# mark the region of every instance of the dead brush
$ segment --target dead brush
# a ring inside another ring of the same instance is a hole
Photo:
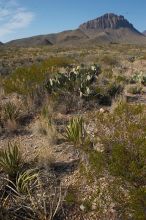
[[[65,192],[63,192],[63,190],[61,186],[57,187],[53,186],[48,187],[47,191],[46,188],[45,190],[41,182],[39,182],[38,189],[38,193],[34,195],[30,194],[29,195],[30,202],[29,207],[37,218],[35,219],[42,220],[51,220],[55,219],[55,217],[59,212],[61,210],[62,206],[65,196]]]
[[[38,173],[32,172],[28,170],[28,173],[27,171],[23,173],[19,177],[19,182],[17,182],[21,188],[21,190],[24,189],[25,194],[19,193],[21,192],[16,190],[1,201],[3,209],[8,213],[8,218],[9,216],[9,212],[12,219],[31,220],[54,220],[55,218],[61,211],[65,196],[66,196],[66,189],[63,189],[61,185],[57,185],[53,182],[50,181],[50,178],[54,178],[52,176],[41,174],[41,172]]]

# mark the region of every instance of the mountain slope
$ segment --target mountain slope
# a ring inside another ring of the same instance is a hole
[[[70,44],[79,43],[80,41],[87,40],[88,38],[85,33],[81,30],[79,29],[75,29],[77,30],[72,30],[60,32],[60,33],[44,35],[36,36],[28,38],[20,39],[11,41],[7,43],[7,45],[12,46],[29,46],[52,45],[62,45],[66,44],[66,45]]]
[[[93,42],[93,39],[98,42],[99,41],[108,42],[127,43],[146,43],[146,37],[144,37],[144,35],[134,28],[134,26],[130,23],[122,16],[121,15],[119,16],[112,13],[110,13],[102,16],[93,20],[92,20],[80,25],[79,27]]]
[[[146,37],[141,33],[137,30],[134,27],[131,23],[122,16],[121,15],[119,16],[112,13],[109,13],[95,19],[87,22],[80,25],[78,29],[65,31],[59,33],[44,35],[36,36],[12,41],[7,43],[6,45],[13,46],[21,46],[25,47],[45,45],[48,46],[55,45],[59,46],[60,45],[64,46],[69,45],[69,46],[76,45],[88,44],[89,45],[95,43],[108,43],[113,42],[115,43],[146,44]]]
[[[87,22],[81,25],[80,26],[79,28],[84,30],[91,29],[97,30],[101,29],[102,30],[110,28],[111,29],[128,28],[134,31],[139,33],[128,20],[125,19],[124,16],[119,16],[112,13],[107,13],[109,14],[106,14],[93,20]]]

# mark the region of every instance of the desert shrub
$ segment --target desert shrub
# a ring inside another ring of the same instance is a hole
[[[20,114],[20,110],[15,104],[11,102],[8,102],[2,106],[3,118],[3,120],[13,120],[11,121],[15,120],[15,121],[19,118]]]
[[[89,149],[91,150],[88,150],[89,164],[90,167],[89,170],[91,173],[92,174],[96,176],[96,177],[100,175],[104,169],[105,163],[104,154],[102,152],[98,152],[98,151],[91,149],[93,150]]]
[[[142,187],[138,188],[134,188],[134,189],[130,191],[130,204],[129,206],[131,210],[133,215],[133,219],[136,220],[141,220],[146,218],[145,205],[146,207],[146,189],[145,187]]]
[[[141,71],[140,73],[135,73],[130,79],[130,83],[140,83],[144,85],[146,85],[146,74]]]
[[[41,66],[37,65],[34,65],[30,67],[25,67],[16,69],[13,73],[4,80],[3,85],[6,93],[9,93],[16,92],[19,94],[23,94],[25,95],[31,93],[41,84],[42,84],[46,76],[46,72]]]
[[[145,182],[146,175],[145,171],[146,149],[145,147],[146,143],[145,135],[146,137],[146,124],[145,106],[136,104],[132,105],[122,101],[120,101],[111,113],[105,114],[101,112],[97,113],[97,125],[98,125],[95,137],[99,138],[98,139],[98,144],[102,146],[103,151],[93,150],[92,148],[88,147],[85,152],[87,156],[87,160],[83,162],[82,169],[89,179],[98,178],[102,171],[106,171],[112,178],[118,181],[119,180],[117,188],[120,192],[120,195],[116,194],[115,193],[114,185],[111,185],[113,193],[110,191],[108,195],[114,200],[115,204],[120,208],[121,216],[126,219],[128,215],[133,219],[146,219],[145,206]],[[84,164],[84,163],[86,164],[86,168]]]
[[[146,155],[145,150],[145,144],[146,142],[145,137],[146,133],[145,128],[145,110],[144,106],[140,105],[132,105],[125,103],[120,103],[115,109],[112,114],[104,115],[100,115],[98,118],[98,122],[100,122],[100,129],[98,130],[98,134],[100,138],[101,142],[105,147],[105,151],[107,154],[107,160],[109,165],[110,171],[114,174],[121,176],[130,181],[141,183],[143,183],[145,176],[144,171],[145,167],[144,163]]]
[[[43,66],[48,68],[49,67],[65,67],[65,68],[69,66],[73,63],[74,63],[74,60],[70,59],[72,58],[66,57],[50,57],[50,58],[43,62]]]
[[[29,67],[25,67],[17,68],[10,76],[6,77],[7,78],[3,80],[3,86],[6,93],[17,92],[17,93],[25,95],[31,93],[36,90],[39,86],[41,86],[46,79],[47,79],[50,72],[55,71],[55,69],[61,67],[65,67],[69,65],[71,61],[70,60],[70,59],[63,57],[52,57],[45,61],[44,61],[40,64],[33,64],[33,65]]]
[[[144,74],[142,80],[141,81],[142,85],[146,86],[146,74]]]
[[[102,67],[102,76],[108,79],[112,79],[113,78],[113,74],[112,67],[107,67],[109,68],[105,67]]]
[[[112,81],[112,83],[111,81],[107,87],[107,93],[112,97],[114,97],[119,94],[123,91],[123,85],[120,83],[115,82],[117,81]]]
[[[127,89],[127,92],[133,94],[141,94],[143,89],[142,86],[138,85],[134,85],[136,86],[132,86]]]
[[[138,159],[137,156],[137,154],[135,154],[126,149],[127,148],[122,145],[119,144],[115,145],[114,145],[112,150],[111,157],[109,163],[110,172],[114,175],[123,177],[128,180],[137,181],[135,180],[140,181],[143,177],[142,175],[144,171],[144,159],[142,158]],[[140,157],[139,154],[138,156]]]
[[[140,59],[142,60],[146,60],[146,55],[145,54],[141,56]]]
[[[118,64],[118,62],[116,58],[112,56],[108,55],[104,55],[101,59],[101,63],[102,62],[107,65],[112,66],[114,66]]]
[[[110,106],[112,102],[112,99],[110,95],[108,94],[99,94],[98,101],[100,105]]]
[[[114,99],[117,95],[121,94],[124,88],[124,84],[120,82],[117,82],[117,80],[113,78],[112,80],[106,79],[104,77],[99,79],[101,80],[98,82],[97,83],[96,92],[99,102],[99,104],[106,105],[111,105],[112,99],[113,97]]]

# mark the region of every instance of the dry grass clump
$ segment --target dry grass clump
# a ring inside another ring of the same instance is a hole
[[[54,159],[52,148],[49,146],[41,146],[36,153],[37,164],[38,166],[46,168],[46,170],[49,170],[50,169],[50,165],[54,162],[55,158]]]
[[[42,109],[39,116],[37,123],[37,128],[38,132],[42,135],[45,135],[47,137],[48,141],[48,143],[52,144],[56,143],[57,138],[58,134],[54,123],[53,120],[53,116],[54,118],[53,114],[54,114],[53,110],[53,106],[52,106],[49,104],[45,104],[42,108]]]
[[[22,115],[22,111],[20,106],[18,105],[20,104],[17,105],[12,102],[9,101],[5,103],[1,106],[0,113],[0,123],[3,131],[4,130],[8,132],[13,132],[17,131],[17,130],[20,126],[20,119]]]

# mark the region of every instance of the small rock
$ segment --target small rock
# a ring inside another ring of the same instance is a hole
[[[86,207],[82,204],[80,206],[80,210],[83,211],[85,211]]]

